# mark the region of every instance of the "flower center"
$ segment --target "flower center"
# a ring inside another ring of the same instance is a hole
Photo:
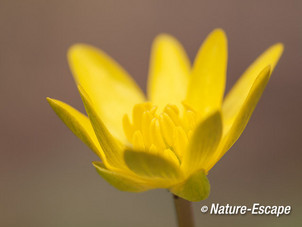
[[[186,106],[184,106],[180,112],[178,107],[174,105],[166,105],[162,112],[158,114],[157,106],[155,106],[150,103],[142,103],[134,106],[132,114],[132,124],[128,116],[129,115],[124,115],[123,122],[123,126],[125,134],[128,140],[133,146],[133,148],[137,150],[155,153],[161,152],[166,156],[168,156],[173,159],[177,159],[180,164],[187,145],[192,134],[192,130],[195,128],[198,117],[196,112]]]

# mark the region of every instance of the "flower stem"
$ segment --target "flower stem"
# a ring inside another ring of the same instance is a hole
[[[179,197],[175,195],[173,195],[174,202],[177,218],[178,223],[178,227],[194,227],[193,213],[192,211],[191,202],[190,202]]]

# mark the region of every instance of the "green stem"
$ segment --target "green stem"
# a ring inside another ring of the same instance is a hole
[[[192,211],[191,202],[190,202],[179,197],[175,195],[173,195],[174,202],[177,218],[178,223],[178,227],[194,227],[193,213]]]

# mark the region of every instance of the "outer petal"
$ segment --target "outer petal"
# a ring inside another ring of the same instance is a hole
[[[170,189],[171,192],[176,195],[184,199],[191,201],[199,201],[203,200],[207,198],[210,192],[210,185],[206,175],[204,171],[200,170],[191,175],[186,181],[182,183],[171,188]]]
[[[210,116],[199,124],[195,130],[190,142],[189,147],[183,158],[183,167],[185,172],[191,173],[196,171],[205,167],[208,160],[213,154],[217,147],[220,141],[222,134],[222,119],[221,114],[218,110]]]
[[[223,112],[224,122],[229,125],[234,121],[234,117],[237,115],[240,110],[242,105],[245,101],[246,98],[255,80],[259,74],[266,66],[271,65],[271,71],[274,69],[283,51],[283,45],[279,43],[274,45],[268,49],[259,57],[257,59],[244,73],[238,81],[227,95],[223,103]]]
[[[165,179],[168,184],[169,179],[174,180],[180,177],[181,175],[179,167],[173,161],[166,158],[158,152],[158,155],[146,152],[126,150],[124,158],[127,165],[133,172],[140,176],[148,178],[157,179]]]
[[[116,188],[122,191],[135,192],[140,192],[148,190],[153,188],[149,186],[144,182],[132,177],[127,174],[120,173],[109,170],[104,167],[103,163],[99,162],[93,162],[93,164],[99,174],[110,184]]]
[[[89,120],[86,116],[67,104],[58,100],[47,98],[48,102],[55,112],[71,131],[79,138],[105,162],[106,162],[106,159],[104,154],[99,144],[93,129]]]
[[[186,103],[202,114],[203,116],[209,112],[214,111],[221,108],[221,106],[225,88],[226,73],[227,63],[227,40],[224,31],[220,29],[216,29],[208,36],[203,44],[200,49],[195,60],[191,77],[189,83],[187,94]]]
[[[138,103],[144,102],[145,99],[143,94],[136,84],[130,77],[125,70],[124,70],[112,59],[103,52],[97,49],[87,45],[82,45],[78,44],[70,48],[68,55],[69,63],[77,84],[82,86],[92,99],[95,105],[95,109],[100,115],[102,119],[112,134],[120,139],[125,141],[125,136],[122,127],[122,118],[125,113],[130,114],[134,105]]]
[[[236,141],[238,139],[245,128],[259,100],[267,84],[270,77],[270,68],[269,66],[263,69],[256,79],[249,92],[245,100],[240,109],[236,115],[233,119],[232,125],[226,125],[224,129],[223,138],[216,152],[211,161],[210,160],[206,169],[208,170],[214,166],[217,162],[225,153]]]
[[[170,104],[180,105],[185,98],[187,90],[188,78],[190,71],[190,63],[185,51],[179,42],[174,38],[168,35],[164,34],[157,37],[154,42],[152,47],[150,67],[148,86],[148,95],[150,100],[155,104],[163,108],[165,105]]]
[[[123,152],[124,146],[116,139],[112,136],[98,115],[93,107],[92,100],[90,100],[88,96],[84,90],[80,87],[79,86],[79,91],[81,95],[86,111],[89,117],[97,138],[106,156],[107,161],[110,166],[107,167],[111,169],[113,168],[122,169],[126,166],[125,165],[123,159]]]

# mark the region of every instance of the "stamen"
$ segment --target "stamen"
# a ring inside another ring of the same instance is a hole
[[[150,125],[150,128],[151,142],[157,146],[158,148],[163,149],[166,147],[161,133],[160,128],[159,120],[157,118],[153,118]]]
[[[169,116],[173,121],[176,126],[182,125],[181,124],[181,122],[179,118],[179,112],[176,106],[172,105],[167,105],[164,110],[164,112],[168,114]]]
[[[183,129],[184,128],[178,127],[177,126],[174,130],[173,134],[174,142],[173,144],[174,150],[178,157],[181,159],[183,155],[183,151],[185,150],[188,143],[188,137]]]
[[[160,119],[161,131],[165,141],[168,146],[172,146],[173,142],[173,135],[170,133],[175,130],[173,129],[176,127],[174,123],[171,119],[168,114],[164,113],[163,112],[160,116]]]
[[[154,116],[153,115],[150,111],[145,111],[143,114],[142,122],[142,126],[141,130],[144,138],[144,141],[147,147],[151,146],[150,132],[149,129],[151,122]]]
[[[142,151],[145,150],[145,145],[143,139],[143,137],[140,131],[138,130],[136,131],[135,131],[133,135],[132,142],[134,149]]]

